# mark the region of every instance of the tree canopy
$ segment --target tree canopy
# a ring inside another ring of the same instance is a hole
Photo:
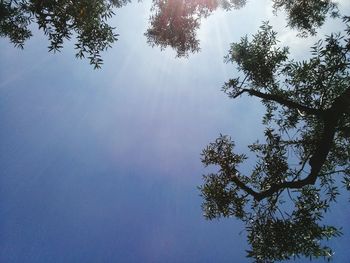
[[[12,43],[18,47],[23,48],[25,41],[32,36],[32,31],[30,25],[35,22],[38,26],[48,37],[50,51],[59,51],[63,46],[64,41],[76,36],[76,42],[75,47],[77,51],[76,56],[80,58],[87,56],[91,63],[96,68],[101,66],[102,60],[100,53],[110,47],[117,39],[118,35],[114,32],[114,28],[108,24],[108,19],[112,17],[113,13],[113,7],[121,7],[129,1],[127,0],[81,0],[77,1],[63,0],[58,1],[54,0],[33,0],[29,1],[23,0],[16,1],[8,0],[2,0],[0,3],[0,36],[9,38]]]
[[[204,200],[203,207],[206,218],[211,219],[222,217],[237,217],[245,223],[248,239],[251,249],[246,254],[257,262],[272,262],[301,256],[330,258],[333,252],[323,241],[341,234],[340,229],[322,223],[322,218],[339,194],[341,182],[346,189],[350,191],[350,17],[344,17],[346,28],[345,34],[332,34],[313,45],[310,60],[299,62],[288,59],[288,48],[279,46],[276,33],[268,23],[264,23],[250,41],[246,36],[238,43],[233,43],[225,60],[235,63],[244,76],[231,79],[224,85],[223,90],[230,98],[237,98],[243,95],[259,98],[267,109],[263,117],[265,141],[257,141],[247,147],[256,157],[255,165],[249,174],[242,173],[239,168],[246,159],[246,155],[234,152],[234,143],[229,136],[221,136],[214,142],[208,145],[202,154],[202,161],[205,166],[214,165],[219,168],[217,172],[204,176],[204,183],[200,188]]]
[[[52,0],[0,0],[0,36],[9,38],[15,46],[23,48],[25,41],[32,36],[31,24],[35,22],[42,31],[48,36],[50,51],[59,51],[63,46],[64,41],[75,37],[76,56],[80,58],[87,57],[95,68],[100,67],[103,61],[100,53],[110,47],[117,39],[118,35],[108,21],[114,14],[114,8],[120,8],[131,0],[82,0],[76,1],[64,0],[60,1]],[[239,9],[246,4],[247,0],[154,0],[148,28],[145,34],[150,45],[159,47],[163,49],[167,47],[173,48],[179,57],[188,55],[201,49],[197,34],[201,21],[210,15],[219,8],[226,10]],[[318,0],[310,1],[298,0],[294,1],[288,0],[272,0],[275,12],[282,10],[286,11],[289,27],[298,29],[301,35],[315,34],[317,28],[323,24],[327,16],[338,16],[337,5],[331,0]]]
[[[201,19],[208,17],[212,13],[219,8],[229,11],[232,9],[239,9],[246,5],[247,0],[185,0],[181,1],[175,0],[153,0],[153,14],[150,19],[150,27],[145,34],[150,44],[164,48],[169,46],[176,50],[178,57],[187,56],[191,53],[200,51],[199,41],[197,38],[197,31],[200,26]],[[273,4],[274,12],[285,11],[287,15],[288,25],[292,28],[299,30],[301,36],[316,35],[316,29],[323,25],[327,16],[335,17],[339,16],[337,5],[331,0],[322,1],[318,0],[312,1],[296,0],[298,1],[282,0],[272,0]]]

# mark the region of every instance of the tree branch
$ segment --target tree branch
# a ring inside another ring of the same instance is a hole
[[[311,185],[315,183],[318,176],[330,150],[332,145],[336,130],[336,127],[342,112],[338,109],[339,107],[337,103],[334,103],[330,110],[326,110],[324,118],[324,127],[321,139],[317,142],[315,150],[312,156],[309,161],[311,168],[309,175],[305,178],[300,180],[284,182],[277,184],[272,184],[269,189],[265,190],[266,191],[257,192],[250,188],[242,182],[235,176],[232,178],[233,182],[237,184],[240,188],[250,194],[255,200],[260,201],[283,189],[299,189],[307,185]],[[350,89],[349,89],[340,96],[341,97],[346,96]],[[336,101],[343,101],[337,99]]]
[[[248,194],[252,196],[255,200],[260,201],[284,189],[299,189],[307,185],[311,185],[315,184],[317,178],[332,146],[336,130],[337,125],[343,113],[348,113],[350,110],[350,86],[337,98],[333,101],[331,108],[324,110],[319,110],[307,107],[280,97],[276,95],[262,93],[258,91],[247,89],[241,89],[243,90],[234,97],[237,97],[246,92],[250,95],[265,99],[274,101],[285,106],[298,109],[310,114],[322,117],[324,124],[322,135],[320,139],[316,144],[316,147],[314,152],[309,160],[309,165],[311,166],[311,170],[309,174],[306,178],[298,180],[292,179],[294,180],[271,185],[269,189],[259,192],[255,191],[244,183],[234,174],[231,178],[234,183]],[[225,167],[225,172],[230,173],[229,167]],[[306,162],[305,161],[302,167],[303,168]]]
[[[332,145],[336,129],[336,125],[339,118],[336,118],[332,115],[327,115],[327,116],[322,137],[318,142],[316,148],[312,157],[310,158],[309,163],[311,167],[311,171],[307,177],[303,179],[294,181],[283,182],[278,184],[272,184],[269,189],[265,190],[266,191],[257,192],[252,189],[239,180],[237,176],[232,177],[233,182],[237,184],[241,189],[245,191],[252,196],[255,200],[260,201],[274,194],[281,190],[286,189],[299,189],[307,185],[311,185],[315,183],[323,164],[326,160],[328,154]]]
[[[249,89],[243,89],[232,98],[235,98],[243,94],[243,93],[247,93],[252,96],[258,97],[262,99],[273,101],[287,107],[299,110],[311,115],[322,116],[323,114],[323,110],[311,108],[292,101],[284,98],[280,96],[272,94],[268,94],[260,92],[255,90]]]

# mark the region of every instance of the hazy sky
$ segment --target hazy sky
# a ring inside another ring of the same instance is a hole
[[[130,4],[118,10],[112,22],[120,36],[113,48],[103,54],[104,64],[101,70],[94,70],[88,63],[74,58],[73,43],[67,43],[60,54],[47,53],[47,41],[39,32],[26,44],[24,50],[14,49],[5,38],[0,40],[0,252],[0,262],[36,262],[250,262],[245,258],[246,240],[243,225],[235,219],[207,221],[202,217],[201,200],[197,187],[202,181],[201,175],[207,172],[200,163],[200,151],[221,133],[231,135],[237,143],[237,151],[246,152],[246,146],[260,136],[261,106],[257,100],[244,98],[234,101],[227,98],[221,91],[222,84],[236,73],[234,66],[222,63],[231,42],[238,41],[242,36],[256,32],[262,21],[271,19],[281,35],[282,44],[292,45],[292,54],[299,58],[307,56],[308,47],[318,38],[304,39],[295,38],[296,33],[285,28],[285,17],[272,17],[269,1],[249,1],[242,10],[228,12],[218,11],[202,23],[199,33],[202,51],[185,59],[175,58],[175,52],[170,49],[164,51],[148,46],[144,34],[148,24],[150,1]],[[330,242],[336,252],[334,262],[349,262],[350,229],[348,225],[350,214],[349,195],[341,198],[338,206],[332,209],[328,222],[343,227],[344,236]],[[333,21],[322,29],[325,34],[340,29],[340,24]],[[345,0],[341,10],[349,15],[350,5]]]

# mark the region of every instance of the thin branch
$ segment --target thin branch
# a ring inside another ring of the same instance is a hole
[[[332,172],[324,173],[323,173],[319,175],[325,176],[334,174],[339,173],[344,173],[348,171],[344,169],[341,170],[337,170]]]
[[[242,89],[241,91],[236,94],[233,98],[235,98],[243,94],[243,93],[247,93],[252,96],[258,97],[262,99],[273,101],[278,103],[289,108],[298,109],[296,110],[302,111],[308,114],[313,115],[319,116],[323,116],[323,110],[311,108],[292,101],[284,98],[280,96],[272,94],[268,94],[254,90],[250,89]]]
[[[301,173],[304,169],[308,159],[310,158],[311,154],[312,153],[308,153],[305,159],[302,164],[301,168],[299,170],[296,174],[292,181],[296,180],[300,175]]]
[[[245,75],[245,76],[242,82],[241,83],[240,87],[238,88],[241,89],[243,87],[244,83],[248,77],[248,75]]]

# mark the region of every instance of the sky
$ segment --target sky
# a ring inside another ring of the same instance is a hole
[[[317,38],[300,39],[295,37],[296,32],[286,29],[283,12],[277,18],[272,15],[269,1],[250,1],[245,8],[228,12],[218,11],[202,22],[200,31],[201,51],[186,58],[178,58],[172,49],[161,50],[148,45],[144,33],[147,29],[151,3],[147,1],[132,3],[118,10],[111,22],[120,36],[112,48],[103,54],[104,64],[100,70],[95,70],[84,60],[75,59],[73,42],[67,42],[60,54],[47,53],[48,41],[36,30],[33,38],[26,42],[24,50],[15,49],[7,39],[0,39],[0,262],[8,263],[27,262],[131,262],[251,262],[245,258],[246,239],[242,223],[232,218],[210,221],[204,220],[198,188],[202,181],[202,175],[208,172],[200,163],[200,154],[203,148],[221,134],[230,134],[235,141],[239,152],[247,152],[246,146],[260,136],[262,106],[258,100],[243,97],[233,102],[221,90],[222,84],[237,73],[234,66],[223,62],[231,42],[239,41],[242,36],[256,32],[262,21],[270,20],[280,34],[282,44],[291,45],[291,53],[296,58],[308,57],[304,47],[313,45]],[[328,242],[336,252],[333,262],[348,262],[350,235],[348,224],[350,219],[349,196],[343,196],[331,211],[328,222],[343,227],[344,236]],[[332,20],[321,29],[321,35],[340,30],[341,24]],[[341,7],[344,13],[350,13],[350,4],[344,0]]]

